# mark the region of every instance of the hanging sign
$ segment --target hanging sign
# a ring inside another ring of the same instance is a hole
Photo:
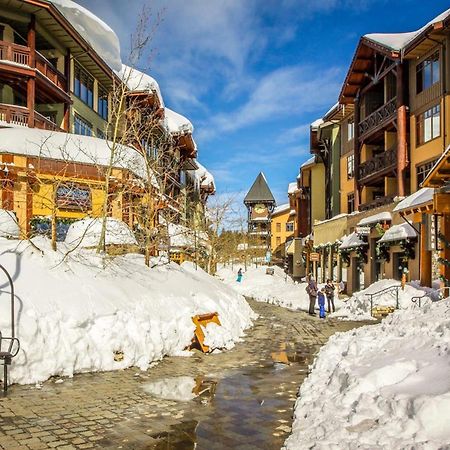
[[[371,229],[371,227],[369,226],[358,226],[360,227],[356,227],[356,234],[362,236],[366,236],[370,235]]]

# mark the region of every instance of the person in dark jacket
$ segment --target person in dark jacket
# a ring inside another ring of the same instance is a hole
[[[324,289],[325,289],[325,294],[327,299],[328,307],[328,313],[330,313],[332,307],[332,311],[335,312],[334,296],[335,288],[335,287],[331,279],[327,279],[327,282]]]
[[[242,270],[242,268],[241,268],[238,270],[237,279],[236,281],[240,283],[242,280],[243,275]]]
[[[323,287],[318,293],[318,297],[319,313],[319,317],[321,318],[325,318],[326,314],[325,313],[325,290]]]
[[[315,304],[318,293],[318,289],[317,284],[312,275],[311,274],[308,278],[308,284],[306,288],[306,292],[308,293],[310,302],[309,305],[309,314],[311,315],[315,315],[314,308],[315,308]]]

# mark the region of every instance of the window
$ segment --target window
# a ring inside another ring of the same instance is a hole
[[[417,189],[419,189],[422,183],[428,174],[434,166],[438,159],[437,159],[430,161],[419,166],[418,165],[416,169],[417,179]]]
[[[354,177],[354,155],[352,154],[347,157],[347,179],[350,179]]]
[[[99,85],[98,94],[98,103],[97,107],[98,107],[97,111],[100,116],[107,121],[108,117],[108,93],[104,87],[100,86]]]
[[[281,223],[276,223],[276,232],[279,232],[277,233],[281,232]]]
[[[277,247],[281,245],[281,237],[277,237],[276,240],[276,245]]]
[[[77,134],[87,136],[92,136],[92,125],[79,116],[75,114],[74,123],[74,133]]]
[[[349,214],[353,212],[354,212],[354,193],[349,193],[347,197],[347,213]]]
[[[440,105],[437,105],[417,116],[416,132],[417,138],[417,145],[421,145],[436,138],[440,136]]]
[[[93,108],[93,89],[94,81],[93,77],[78,64],[76,62],[74,73],[74,94],[90,107]]]
[[[347,140],[350,141],[354,139],[354,123],[353,121],[349,121],[347,125]]]
[[[286,232],[293,232],[294,230],[294,224],[293,222],[289,222],[287,223],[286,224]]]
[[[439,51],[436,51],[433,55],[427,58],[416,66],[416,93],[418,94],[423,91],[427,89],[436,83],[440,81],[440,70]]]

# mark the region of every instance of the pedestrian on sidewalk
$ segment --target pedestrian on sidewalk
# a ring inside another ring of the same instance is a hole
[[[240,283],[242,280],[243,275],[242,270],[242,268],[241,268],[238,270],[237,279],[236,281]]]
[[[325,288],[322,288],[318,293],[319,314],[320,319],[325,318],[326,314],[325,313]]]
[[[334,295],[335,291],[335,287],[331,279],[327,279],[327,281],[325,287],[325,294],[327,299],[328,307],[328,313],[335,312]]]
[[[318,289],[317,284],[312,275],[311,273],[308,277],[308,283],[306,289],[307,294],[308,292],[309,298],[309,314],[311,315],[315,315],[314,308],[315,310],[315,304],[318,292]]]

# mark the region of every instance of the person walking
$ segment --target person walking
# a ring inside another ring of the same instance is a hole
[[[242,280],[243,275],[242,270],[242,268],[241,268],[238,270],[237,279],[236,281],[240,283]]]
[[[335,288],[335,287],[331,279],[327,279],[327,281],[324,290],[325,288],[325,294],[327,299],[328,307],[328,313],[335,312],[334,296]]]
[[[318,293],[318,289],[317,284],[312,275],[309,275],[308,280],[308,284],[306,288],[306,292],[308,293],[309,297],[309,314],[311,315],[315,315],[314,308],[315,308],[315,304]]]
[[[322,319],[326,317],[325,310],[325,288],[322,288],[318,293],[318,297],[319,313],[319,317]]]

